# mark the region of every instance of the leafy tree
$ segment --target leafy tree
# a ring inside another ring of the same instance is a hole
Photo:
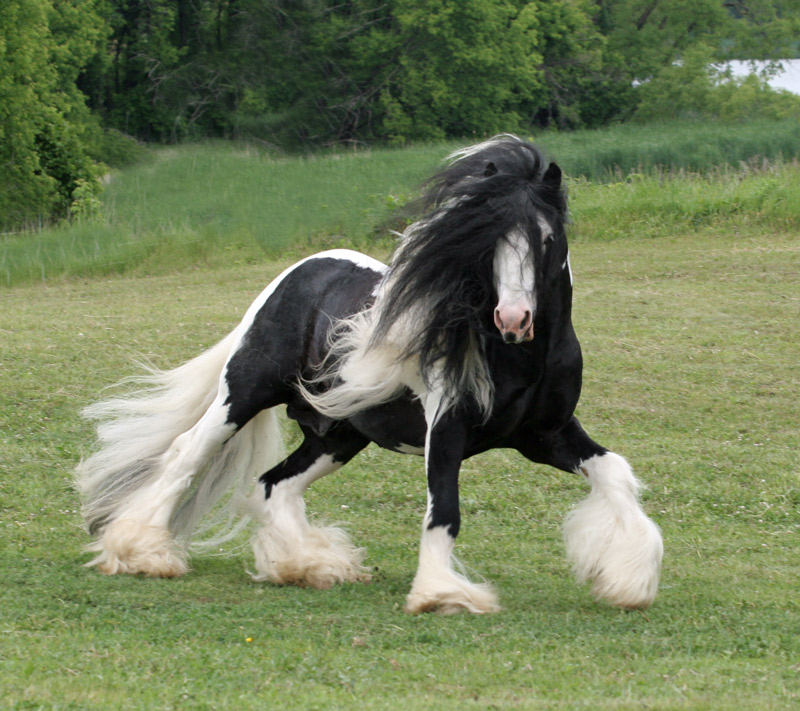
[[[668,65],[680,57],[684,50],[698,43],[712,44],[722,31],[729,27],[729,14],[721,0],[603,0],[599,5],[599,12],[596,20],[603,28],[607,38],[608,61],[620,60],[628,69],[628,77],[633,80],[645,80],[652,76],[662,67]]]
[[[378,100],[381,92],[396,72],[400,46],[390,4],[382,0],[355,0],[344,3],[333,0],[241,0],[232,30],[240,56],[238,63],[242,68],[237,93],[236,129],[296,142],[328,143],[368,139],[380,136],[382,111]]]
[[[723,4],[733,20],[724,42],[724,49],[729,58],[748,59],[782,59],[796,57],[800,52],[800,0],[724,0]]]
[[[44,0],[9,0],[0,16],[0,221],[4,228],[35,219],[38,214],[49,214],[55,198],[55,180],[42,172],[36,148],[36,139],[41,121],[41,99],[39,87],[32,81],[33,77],[54,79],[52,69],[48,66],[45,40],[47,36],[46,7]]]
[[[78,180],[96,182],[97,170],[88,153],[88,144],[99,131],[99,125],[90,115],[75,82],[82,67],[104,39],[103,23],[96,0],[6,0],[0,18],[0,178],[0,223],[5,228],[34,223],[67,213]]]
[[[480,136],[501,130],[517,130],[523,125],[525,112],[542,102],[546,91],[541,69],[543,44],[539,20],[533,3],[516,4],[508,0],[395,0],[394,13],[403,50],[399,62],[399,71],[383,94],[382,101],[386,111],[385,128],[392,140],[476,135]]]
[[[603,54],[606,41],[592,17],[597,6],[587,0],[552,2],[540,1],[523,3],[522,13],[534,14],[539,27],[542,62],[540,68],[546,89],[544,101],[532,105],[527,119],[531,123],[542,126],[553,124],[561,128],[603,124],[621,109],[615,99],[615,77],[603,64]]]
[[[164,99],[170,94],[164,90],[171,73],[177,66],[182,53],[175,40],[177,5],[171,0],[108,0],[110,29],[110,55],[105,63],[96,66],[86,85],[94,109],[103,116],[106,122],[124,132],[148,140],[165,140],[170,137],[174,117],[164,109]]]
[[[708,80],[706,69],[698,64],[701,58],[709,63],[727,58],[762,59],[794,56],[800,49],[797,39],[800,35],[800,0],[597,0],[593,17],[594,23],[605,39],[601,68],[595,74],[599,81],[587,87],[588,95],[597,97],[581,103],[581,118],[585,124],[594,124],[586,109],[595,108],[604,122],[613,119],[627,119],[634,113],[640,99],[645,103],[637,113],[638,118],[663,112],[684,115],[691,114],[690,101],[693,92],[705,92],[701,88]],[[669,96],[681,98],[677,103],[669,100],[656,101],[656,87],[661,87]],[[635,85],[648,84],[653,80],[650,90],[636,90]],[[707,108],[698,107],[695,113],[704,113]],[[658,103],[664,111],[654,109]]]
[[[639,102],[636,113],[636,118],[641,121],[656,121],[683,118],[700,118],[705,115],[710,104],[714,85],[709,67],[714,58],[712,49],[704,45],[698,45],[684,52],[683,60],[679,63],[670,63],[662,67],[653,78],[644,83],[638,90]]]
[[[483,133],[523,128],[533,121],[579,123],[581,99],[594,84],[586,75],[598,68],[602,38],[589,18],[590,0],[425,0],[421,2],[406,0],[203,0],[176,3],[174,14],[161,13],[162,25],[143,20],[140,0],[113,0],[116,19],[126,10],[125,20],[114,30],[114,74],[121,90],[105,100],[107,119],[122,130],[134,130],[139,137],[176,139],[192,134],[252,135],[274,141],[322,143],[389,138],[399,139]],[[150,51],[138,47],[138,28],[146,28]]]
[[[91,184],[87,150],[131,153],[110,132],[102,136],[83,99],[106,124],[145,140],[172,141],[204,136],[250,136],[285,145],[464,137],[553,125],[563,129],[668,113],[732,114],[761,96],[777,113],[788,111],[786,101],[764,94],[755,78],[724,99],[700,63],[729,57],[768,58],[800,53],[800,0],[5,0],[0,45],[0,127],[5,139],[0,150],[8,168],[0,179],[19,188],[2,210],[65,209],[81,176],[81,196]]]
[[[712,63],[715,54],[707,47],[699,45],[686,51],[681,62],[664,66],[654,78],[639,88],[640,101],[635,116],[636,120],[648,122],[673,119],[693,118],[716,119],[731,121],[759,118],[781,119],[800,118],[800,97],[770,88],[765,77],[754,74],[737,79],[724,71],[715,69]]]

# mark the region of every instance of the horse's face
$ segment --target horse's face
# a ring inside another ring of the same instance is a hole
[[[505,214],[517,215],[516,225],[499,239],[495,248],[493,265],[494,283],[497,299],[494,311],[494,322],[504,342],[517,344],[531,341],[534,337],[534,326],[540,299],[537,294],[546,296],[553,285],[551,277],[556,259],[563,260],[562,269],[568,269],[568,256],[564,226],[566,215],[566,198],[561,189],[562,173],[556,163],[551,163],[536,184],[534,197],[527,191],[511,191]]]
[[[534,338],[534,324],[537,308],[537,260],[543,256],[549,244],[553,242],[555,232],[553,226],[542,215],[538,215],[535,233],[530,238],[520,226],[498,241],[494,256],[494,278],[497,302],[494,312],[494,322],[502,337],[504,342],[517,344],[530,341]],[[542,249],[538,249],[532,239],[538,241]]]

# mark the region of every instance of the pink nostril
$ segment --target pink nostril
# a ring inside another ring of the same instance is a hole
[[[494,321],[497,328],[502,331],[505,329],[504,323],[500,315],[500,310],[496,309],[494,313]]]
[[[523,318],[520,324],[520,330],[524,330],[528,327],[530,320],[531,316],[531,312],[528,310],[526,310]]]

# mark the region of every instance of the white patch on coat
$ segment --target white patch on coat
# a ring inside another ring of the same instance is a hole
[[[571,267],[570,260],[570,256],[569,251],[565,260],[562,266],[562,270],[567,269],[569,274],[570,284],[572,286],[574,286],[573,279],[573,273]]]
[[[520,305],[529,310],[532,317],[536,312],[535,283],[535,273],[533,261],[530,254],[530,246],[526,235],[521,229],[511,231],[506,238],[498,241],[494,257],[494,282],[498,297],[497,309],[502,310],[505,306]]]

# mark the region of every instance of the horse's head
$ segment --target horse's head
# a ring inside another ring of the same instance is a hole
[[[509,193],[506,199],[511,204],[504,206],[503,213],[514,215],[514,226],[502,235],[496,244],[493,265],[494,285],[497,297],[493,320],[504,342],[518,344],[534,340],[537,310],[552,272],[552,264],[556,263],[558,268],[566,268],[566,239],[564,233],[565,204],[561,188],[561,170],[552,162],[545,172],[525,186]],[[558,264],[558,254],[562,255],[562,263]]]
[[[547,162],[535,145],[511,135],[502,135],[452,154],[444,168],[431,178],[415,208],[420,217],[405,229],[371,313],[375,319],[370,336],[372,345],[390,341],[403,357],[416,356],[423,378],[443,382],[452,403],[470,392],[484,413],[490,412],[493,388],[485,360],[484,339],[496,336],[508,343],[532,342],[545,323],[555,324],[569,316],[570,283],[566,278],[568,262],[565,231],[566,205],[559,166]]]

